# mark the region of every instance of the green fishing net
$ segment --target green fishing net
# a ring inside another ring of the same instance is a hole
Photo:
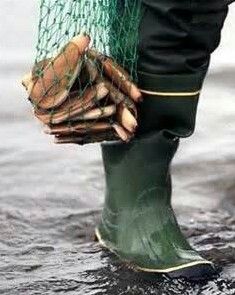
[[[133,85],[137,82],[138,35],[141,16],[141,0],[41,0],[36,60],[31,77],[26,79],[24,83],[29,93],[29,98],[34,107],[36,117],[47,126],[46,132],[55,136],[57,143],[75,143],[84,144],[92,142],[99,142],[118,138],[127,141],[132,137],[137,124],[137,113],[135,103],[138,99],[138,92]],[[71,53],[68,49],[68,45],[72,38],[80,34],[88,35],[91,41],[88,48],[77,63],[77,68],[71,61]],[[111,57],[111,74],[107,75],[110,71],[110,67],[105,73],[106,58]],[[91,49],[95,51],[98,58],[92,56]],[[122,69],[126,71],[128,75],[122,73]],[[98,75],[94,74],[97,70]]]
[[[40,61],[49,57],[56,52],[74,36],[81,32],[85,32],[90,35],[93,43],[93,47],[104,54],[113,57],[118,63],[128,70],[132,77],[136,77],[137,45],[139,24],[141,16],[140,0],[41,0],[40,11],[40,15],[37,50],[36,62]]]

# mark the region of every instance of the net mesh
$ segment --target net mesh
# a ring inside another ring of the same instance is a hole
[[[139,100],[141,95],[136,86],[137,53],[138,33],[141,16],[141,9],[140,0],[41,0],[37,53],[34,67],[30,74],[22,81],[29,94],[29,98],[34,107],[36,117],[46,125],[45,132],[54,135],[57,143],[76,143],[83,144],[118,138],[127,141],[132,137],[137,124],[136,118],[137,114],[135,103]]]
[[[37,50],[36,63],[49,57],[57,52],[74,36],[82,32],[86,32],[91,38],[93,47],[104,54],[113,57],[118,64],[127,69],[132,77],[136,78],[137,45],[139,24],[141,16],[140,0],[41,0],[39,28]]]

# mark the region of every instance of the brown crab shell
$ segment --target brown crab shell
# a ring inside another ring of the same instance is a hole
[[[117,140],[119,138],[118,137],[114,130],[109,130],[111,131],[102,132],[97,134],[89,135],[83,135],[85,136],[78,135],[60,136],[56,136],[54,142],[57,144],[76,144],[81,145],[93,143],[97,143],[107,141]]]
[[[80,122],[71,124],[65,123],[52,126],[45,126],[44,131],[47,134],[52,135],[63,136],[79,134],[94,134],[111,130],[113,128],[111,124],[107,122],[88,122],[90,123],[84,122]]]
[[[51,59],[47,65],[41,70],[41,73],[36,80],[32,73],[32,80],[29,84],[27,88],[29,93],[30,99],[37,107],[44,109],[51,109],[57,107],[63,103],[67,97],[71,88],[81,69],[82,63],[82,58],[90,42],[89,36],[85,35],[80,35],[73,38],[61,51],[56,57]]]
[[[45,124],[58,124],[71,119],[74,117],[79,115],[89,110],[96,105],[96,103],[106,97],[108,93],[108,90],[102,82],[98,84],[90,87],[86,89],[82,95],[77,92],[71,93],[65,102],[57,109],[52,112],[44,112],[35,108],[35,116],[41,121]]]

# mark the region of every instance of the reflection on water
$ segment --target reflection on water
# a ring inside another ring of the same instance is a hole
[[[99,210],[70,214],[41,215],[36,213],[37,209],[32,209],[32,214],[26,218],[18,212],[4,210],[0,211],[1,234],[0,248],[1,252],[0,272],[2,277],[1,284],[1,294],[50,294],[54,293],[63,294],[163,294],[234,294],[235,290],[234,280],[235,276],[234,268],[235,258],[235,251],[234,234],[235,220],[226,211],[216,210],[207,214],[203,211],[195,211],[188,223],[187,213],[181,221],[184,232],[194,246],[201,251],[206,257],[211,258],[223,268],[219,276],[208,282],[192,283],[182,280],[170,280],[164,277],[150,276],[145,276],[122,265],[115,256],[100,248],[93,240],[93,229],[96,224],[100,214]]]
[[[193,159],[186,161],[192,151],[186,144],[184,157],[176,159],[174,167],[176,189],[181,195],[175,197],[177,211],[182,229],[192,244],[208,258],[212,260],[222,268],[219,276],[206,283],[192,283],[181,280],[170,281],[166,278],[154,276],[143,276],[122,265],[115,256],[101,249],[94,240],[94,228],[98,223],[104,190],[104,182],[99,149],[96,145],[80,149],[76,146],[60,147],[53,146],[32,121],[19,121],[11,122],[1,120],[0,137],[7,140],[0,142],[0,164],[1,182],[0,201],[0,294],[7,294],[109,294],[208,294],[210,295],[235,294],[235,245],[234,186],[231,185],[234,173],[234,165],[230,165],[231,157],[216,162],[208,160],[206,167]],[[203,202],[199,210],[195,194],[195,188]],[[191,204],[194,208],[180,205],[182,197]],[[193,173],[187,174],[191,165],[195,168]],[[222,167],[217,172],[213,172],[213,167]],[[230,174],[230,179],[223,178],[225,173]],[[216,192],[218,182],[221,190]],[[208,180],[205,184],[205,174]]]

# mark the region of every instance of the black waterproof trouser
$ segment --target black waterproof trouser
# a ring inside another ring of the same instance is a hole
[[[103,144],[102,150],[106,175],[106,193],[105,204],[102,215],[101,223],[96,232],[97,237],[101,244],[117,254],[124,261],[128,261],[130,265],[139,271],[166,274],[172,278],[179,277],[198,279],[204,279],[212,276],[215,272],[213,264],[194,251],[181,233],[171,205],[171,197],[172,193],[170,165],[179,145],[179,138],[190,136],[194,131],[197,108],[200,91],[209,63],[210,55],[219,43],[221,30],[227,13],[227,6],[223,0],[142,0],[142,16],[139,28],[138,57],[138,84],[143,94],[143,102],[138,105],[138,128],[135,139],[128,143],[116,142]],[[124,11],[124,4],[127,11],[132,0],[120,0],[120,12]]]
[[[139,58],[138,67],[140,88],[151,91],[164,91],[167,85],[173,90],[186,91],[195,91],[200,89],[203,80],[209,64],[210,55],[216,48],[220,41],[221,32],[228,9],[228,5],[225,0],[141,0],[143,12],[139,34]],[[167,75],[180,75],[176,81],[177,85],[169,85]]]
[[[220,42],[221,36],[221,32],[228,10],[228,3],[224,0],[140,0],[142,7],[142,17],[139,29],[138,58],[138,85],[144,96],[144,101],[139,108],[139,123],[138,136],[153,131],[163,130],[169,135],[179,137],[187,137],[193,134],[195,128],[197,109],[201,89],[208,69],[211,53],[216,49]]]

